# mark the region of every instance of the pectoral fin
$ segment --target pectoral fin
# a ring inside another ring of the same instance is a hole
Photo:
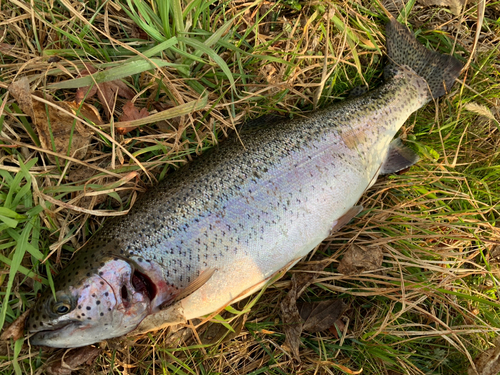
[[[414,151],[403,144],[400,138],[396,138],[390,143],[388,152],[386,158],[381,167],[380,171],[380,175],[384,175],[398,172],[409,167],[413,165],[419,161],[419,157]]]
[[[193,293],[204,285],[212,277],[216,270],[215,268],[213,268],[202,271],[200,275],[177,295],[173,301],[174,302],[179,301],[185,298]]]

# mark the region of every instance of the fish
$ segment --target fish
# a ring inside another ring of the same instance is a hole
[[[454,57],[429,50],[419,43],[409,29],[392,18],[386,25],[388,63],[384,70],[385,82],[375,89],[295,119],[268,118],[251,122],[223,142],[172,173],[156,186],[140,197],[127,215],[109,219],[74,256],[70,263],[54,278],[54,290],[46,289],[33,305],[26,323],[31,344],[65,348],[78,347],[211,314],[255,292],[290,268],[331,234],[354,218],[363,208],[356,204],[364,192],[375,183],[379,175],[395,172],[414,164],[419,157],[394,137],[409,116],[429,102],[449,92],[462,70],[462,63]]]

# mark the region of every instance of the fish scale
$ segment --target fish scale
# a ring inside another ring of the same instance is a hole
[[[127,215],[110,219],[75,256],[74,260],[56,278],[56,299],[48,291],[41,297],[29,318],[28,327],[35,335],[31,343],[63,347],[79,346],[128,333],[134,329],[141,331],[157,328],[158,324],[167,324],[206,315],[242,298],[261,287],[277,273],[286,270],[359,211],[355,205],[365,190],[373,184],[381,171],[395,171],[397,167],[383,163],[390,149],[391,160],[408,154],[391,145],[394,136],[411,114],[452,85],[461,68],[459,61],[429,51],[417,44],[407,29],[393,20],[388,27],[391,63],[385,72],[388,82],[363,95],[293,120],[271,119],[254,121],[216,147],[170,175],[156,187],[141,196]],[[412,60],[416,55],[430,59],[430,64],[418,63],[413,71]],[[417,159],[410,157],[396,163],[398,169],[410,165]]]

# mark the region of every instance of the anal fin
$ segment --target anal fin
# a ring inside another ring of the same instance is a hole
[[[358,206],[354,206],[347,211],[347,212],[334,222],[334,223],[331,230],[332,232],[336,232],[346,225],[347,223],[361,212],[363,208],[363,206],[359,205]]]
[[[407,168],[417,163],[420,159],[418,155],[411,149],[403,144],[400,138],[396,138],[390,143],[386,158],[382,165],[380,169],[380,175],[392,174]]]

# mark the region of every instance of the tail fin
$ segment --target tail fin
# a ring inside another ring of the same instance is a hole
[[[427,49],[417,41],[415,37],[406,26],[402,25],[392,18],[386,26],[386,40],[388,55],[393,65],[404,65],[408,66],[420,76],[425,79],[430,89],[433,98],[437,98],[448,92],[454,84],[455,80],[459,75],[463,66],[457,59],[452,56],[441,54]]]

